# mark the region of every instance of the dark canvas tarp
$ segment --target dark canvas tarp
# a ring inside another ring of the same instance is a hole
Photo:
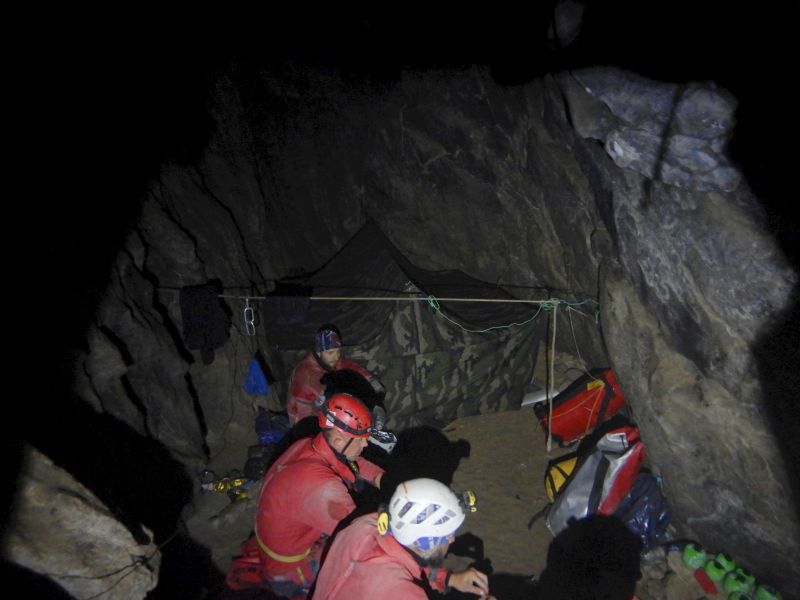
[[[378,376],[387,388],[385,403],[391,417],[390,426],[396,429],[417,425],[443,425],[458,417],[509,409],[519,407],[526,387],[532,376],[539,341],[545,330],[546,316],[530,320],[539,308],[533,304],[440,301],[440,308],[456,325],[423,301],[379,300],[385,298],[434,296],[438,298],[513,298],[508,292],[457,271],[429,272],[412,265],[391,243],[374,223],[368,223],[342,250],[317,272],[302,280],[293,281],[315,297],[370,297],[376,300],[310,300],[304,322],[286,324],[277,310],[270,316],[270,308],[286,298],[267,299],[263,316],[268,345],[279,350],[286,369],[285,378],[310,347],[317,327],[325,323],[335,323],[342,331],[346,356],[361,363]],[[494,326],[527,322],[523,325],[471,334],[464,329],[483,330]],[[277,292],[287,289],[286,285],[278,285]]]

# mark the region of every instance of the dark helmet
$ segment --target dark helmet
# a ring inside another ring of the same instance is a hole
[[[321,429],[335,429],[352,438],[366,438],[370,436],[372,423],[371,415],[364,403],[352,395],[344,393],[338,393],[326,399],[322,406],[318,419]]]

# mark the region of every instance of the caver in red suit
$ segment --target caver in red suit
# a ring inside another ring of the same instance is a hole
[[[297,440],[267,471],[262,485],[254,529],[255,535],[242,545],[242,556],[234,558],[227,579],[228,586],[236,590],[251,587],[268,587],[278,594],[292,598],[305,598],[319,568],[319,560],[326,541],[341,520],[353,511],[355,504],[348,491],[360,479],[378,487],[384,470],[359,456],[370,434],[371,420],[369,411],[358,399],[347,394],[336,394],[323,405],[319,418],[323,431],[314,437]]]
[[[361,516],[336,535],[319,573],[314,594],[314,600],[382,599],[387,600],[427,599],[426,587],[443,592],[449,587],[490,600],[488,576],[473,568],[455,572],[433,566],[441,564],[465,515],[462,501],[444,484],[433,479],[422,478],[401,482],[393,494],[386,511]]]
[[[321,379],[327,372],[347,369],[357,372],[370,382],[377,392],[384,390],[373,374],[359,364],[341,357],[342,342],[340,336],[333,326],[325,326],[318,331],[315,337],[315,346],[314,351],[309,352],[295,369],[291,376],[287,398],[287,411],[290,425],[294,425],[298,421],[306,417],[318,414],[319,410],[318,398],[323,394],[324,388]]]
[[[420,582],[427,580],[432,589],[443,592],[447,589],[445,581],[450,571],[444,568],[432,569],[421,566],[410,552],[391,535],[382,536],[377,529],[377,512],[360,517],[337,535],[327,555],[323,570],[317,582],[314,594],[314,600],[355,599],[391,599],[427,600],[428,596]]]

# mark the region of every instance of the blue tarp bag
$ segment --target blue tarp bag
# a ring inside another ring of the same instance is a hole
[[[278,443],[288,429],[288,418],[282,415],[273,416],[262,406],[257,407],[258,413],[255,420],[255,430],[258,436],[260,444],[265,445]]]
[[[250,394],[269,394],[271,390],[269,383],[258,358],[253,358],[250,363],[249,369],[245,384],[243,386],[245,391]]]
[[[652,473],[643,472],[638,475],[631,488],[614,513],[619,518],[627,525],[629,529],[642,540],[644,552],[669,539],[667,528],[671,517],[671,510],[656,478]]]

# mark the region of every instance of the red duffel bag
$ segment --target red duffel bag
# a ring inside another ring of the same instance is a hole
[[[535,413],[546,435],[550,424],[552,438],[561,446],[568,446],[582,439],[598,425],[617,413],[625,404],[624,398],[613,372],[608,368],[592,369],[577,379],[552,399],[552,418],[547,401],[534,405]]]

